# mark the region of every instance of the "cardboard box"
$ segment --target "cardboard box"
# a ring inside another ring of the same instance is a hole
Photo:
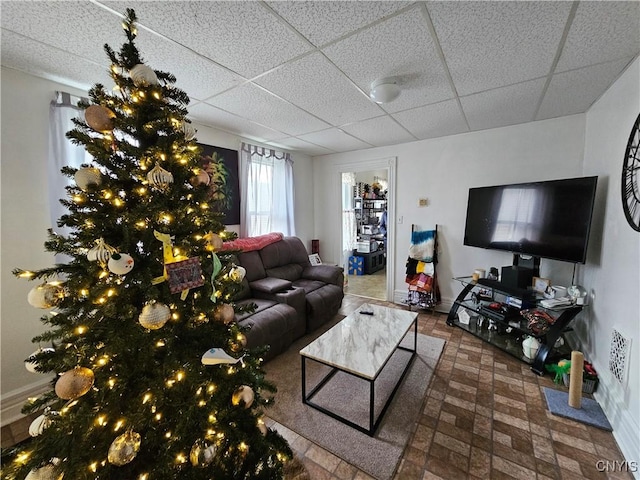
[[[348,274],[353,275],[364,275],[364,258],[357,256],[350,256],[348,266]]]

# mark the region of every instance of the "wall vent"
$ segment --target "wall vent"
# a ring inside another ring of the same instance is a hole
[[[622,384],[624,383],[625,373],[629,351],[629,341],[627,338],[623,337],[621,333],[614,329],[613,330],[610,352],[609,369],[613,376]]]

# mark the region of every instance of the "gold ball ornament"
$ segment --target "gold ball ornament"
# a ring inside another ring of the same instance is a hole
[[[193,445],[190,452],[190,461],[193,466],[203,468],[209,465],[215,458],[217,454],[217,446],[214,444],[208,444],[205,440],[199,439]]]
[[[183,121],[181,125],[181,130],[183,133],[186,141],[190,141],[194,139],[196,135],[197,131],[194,126],[190,123],[186,122]]]
[[[199,185],[209,185],[210,181],[210,177],[208,173],[204,170],[199,170],[199,172],[194,176],[190,179],[190,181],[191,185],[195,187]]]
[[[232,305],[228,304],[220,304],[216,309],[214,314],[214,318],[219,321],[225,324],[228,324],[234,321],[235,317],[235,312]]]
[[[250,408],[255,398],[255,395],[251,387],[243,385],[234,391],[232,398],[232,403],[234,406],[238,406],[242,405],[245,408]]]
[[[144,86],[158,85],[158,79],[155,71],[146,65],[142,64],[138,64],[129,71],[130,77],[135,85],[139,87]]]
[[[57,306],[64,297],[64,290],[62,286],[56,283],[44,283],[32,288],[28,294],[27,299],[28,303],[35,308],[48,309]]]
[[[217,251],[221,249],[223,245],[223,241],[221,237],[217,234],[212,232],[208,232],[204,237],[206,244],[206,249],[209,251]]]
[[[242,333],[238,333],[229,343],[229,347],[233,353],[237,353],[241,351],[245,346],[246,348],[247,340],[246,336]]]
[[[76,367],[65,372],[60,376],[55,385],[55,392],[58,397],[65,400],[71,400],[76,399],[84,395],[90,390],[94,383],[95,378],[92,370],[85,367]]]
[[[147,179],[150,185],[155,188],[160,189],[166,189],[169,185],[173,183],[174,179],[172,174],[168,170],[163,169],[157,162],[153,169],[149,171],[147,175]]]
[[[116,114],[108,108],[100,105],[91,105],[84,112],[85,121],[89,127],[98,132],[108,132],[114,130]]]
[[[111,255],[108,261],[107,266],[110,272],[119,275],[125,275],[130,272],[133,268],[134,262],[133,258],[129,255],[125,253],[115,253]]]
[[[82,167],[75,173],[74,178],[76,184],[79,188],[85,192],[89,190],[91,186],[100,186],[102,183],[102,175],[101,171],[97,168],[93,167]]]
[[[94,261],[98,262],[102,267],[106,266],[111,256],[117,252],[117,250],[106,243],[103,238],[101,238],[95,241],[96,245],[90,249],[87,253],[87,259],[90,261]]]
[[[139,323],[145,328],[152,330],[156,330],[163,327],[171,317],[171,312],[169,307],[162,303],[158,302],[151,302],[144,306],[139,316]]]
[[[59,471],[58,467],[52,464],[46,464],[48,465],[31,470],[27,475],[24,480],[61,480],[65,474]]]
[[[136,456],[140,448],[141,440],[141,436],[136,432],[128,431],[114,439],[109,448],[107,458],[110,463],[117,466],[122,466],[132,461]]]

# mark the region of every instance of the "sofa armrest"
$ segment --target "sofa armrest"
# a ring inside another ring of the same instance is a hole
[[[292,282],[283,279],[272,277],[266,277],[261,279],[249,282],[250,289],[254,292],[258,292],[271,294],[288,290],[288,289],[292,288]]]
[[[344,277],[343,268],[339,266],[322,264],[321,265],[309,266],[304,269],[301,277],[307,279],[320,281],[338,286],[342,288],[344,284]]]

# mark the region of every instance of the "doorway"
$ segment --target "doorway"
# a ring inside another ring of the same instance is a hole
[[[393,298],[393,277],[394,265],[393,244],[394,226],[393,203],[395,196],[393,191],[395,171],[395,158],[373,162],[369,162],[365,165],[351,165],[344,168],[340,175],[342,202],[341,230],[342,234],[342,250],[346,281],[345,293],[351,294],[384,301],[388,301]],[[349,269],[351,257],[358,257],[358,269]]]

